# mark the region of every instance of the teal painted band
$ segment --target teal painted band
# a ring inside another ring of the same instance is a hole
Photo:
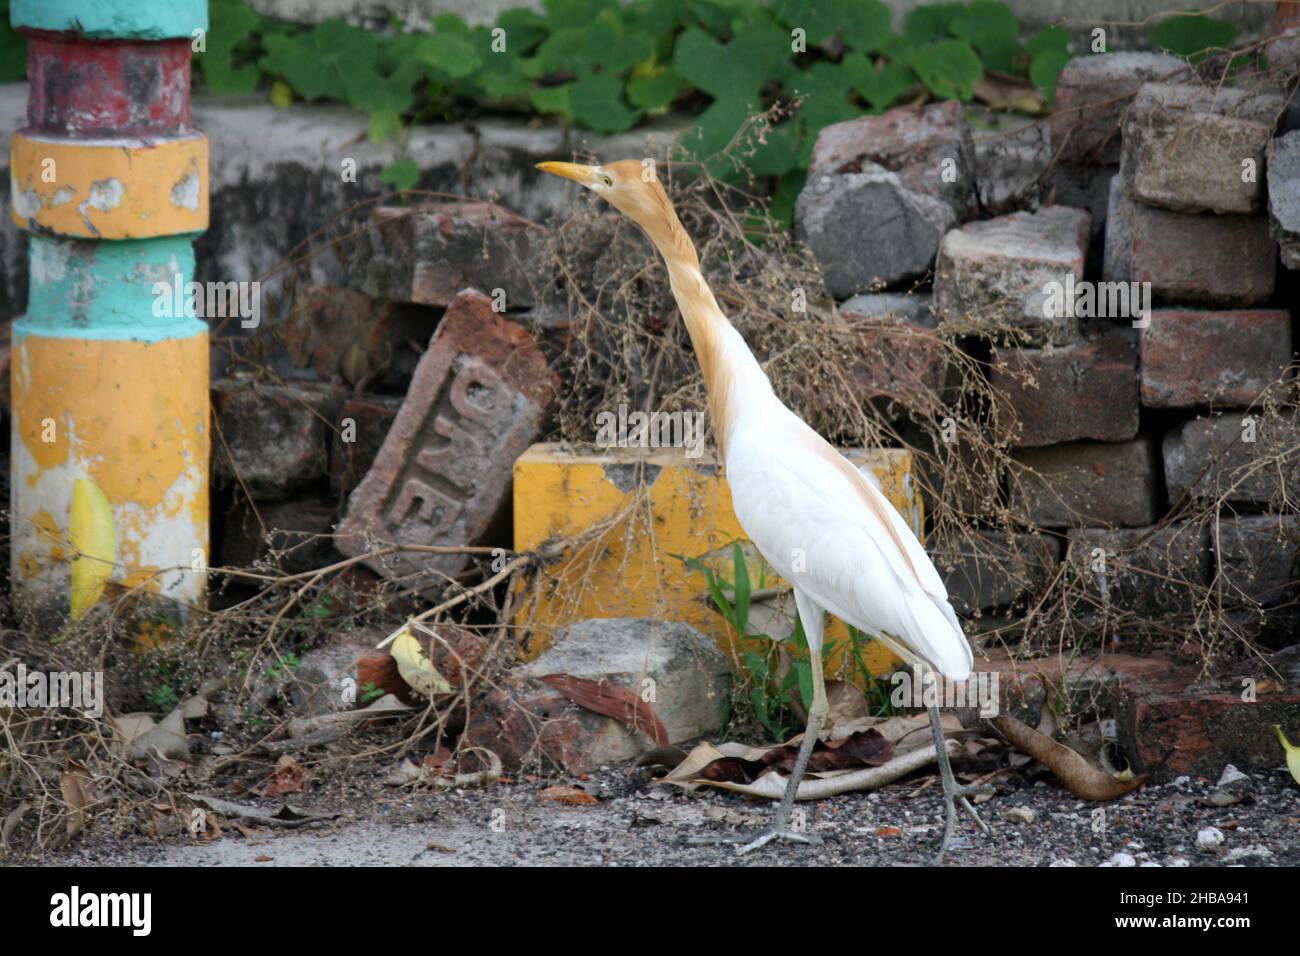
[[[191,37],[195,29],[208,30],[208,0],[10,0],[10,18],[12,26],[59,32],[73,32],[92,37],[145,40],[156,40]]]
[[[206,329],[205,323],[196,317],[192,298],[185,293],[195,269],[192,235],[102,242],[54,238],[32,234],[28,236],[30,272],[28,309],[23,325],[27,333],[78,338],[151,341],[190,336]]]

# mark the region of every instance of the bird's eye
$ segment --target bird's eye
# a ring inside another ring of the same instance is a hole
[[[612,187],[614,183],[612,178],[608,175],[602,176],[603,184],[608,188]]]

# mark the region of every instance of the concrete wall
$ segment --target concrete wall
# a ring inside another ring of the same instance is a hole
[[[295,249],[351,207],[389,191],[378,179],[383,167],[398,157],[393,145],[376,146],[367,139],[365,114],[340,106],[273,107],[262,94],[233,97],[194,97],[193,114],[196,125],[208,134],[211,145],[211,228],[197,241],[198,280],[251,280],[281,264]],[[426,125],[412,129],[408,152],[422,170],[420,189],[495,200],[531,219],[545,219],[573,197],[560,179],[539,176],[532,167],[538,160],[570,157],[578,149],[604,156],[645,155],[654,143],[664,143],[685,122],[665,120],[614,138],[575,131],[567,137],[559,127],[531,128],[519,121],[485,120],[472,125]],[[10,220],[10,190],[0,191],[0,322],[21,313],[26,300],[26,239]],[[10,133],[24,123],[26,84],[0,84],[0,155],[7,157]],[[322,282],[337,278],[337,264],[328,255],[313,264],[313,279]],[[345,184],[341,174],[344,159],[356,160],[357,182]],[[0,172],[8,180],[7,165]]]

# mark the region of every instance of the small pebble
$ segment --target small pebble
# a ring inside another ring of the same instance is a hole
[[[1013,807],[1003,815],[1006,820],[1027,825],[1033,824],[1036,819],[1036,815],[1033,810],[1025,807]]]
[[[1198,831],[1196,839],[1196,845],[1197,849],[1207,852],[1212,852],[1224,843],[1225,839],[1223,832],[1216,827],[1208,827]]]
[[[1250,783],[1250,776],[1241,772],[1232,763],[1225,766],[1217,785],[1219,789],[1226,788],[1236,783],[1241,782]]]
[[[1136,866],[1136,859],[1130,854],[1121,852],[1117,852],[1105,863],[1100,866],[1123,867],[1132,867]]]

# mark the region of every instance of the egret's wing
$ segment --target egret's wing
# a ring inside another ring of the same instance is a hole
[[[871,633],[888,632],[914,653],[954,680],[966,677],[973,663],[970,649],[949,602],[943,582],[914,534],[883,494],[852,465],[792,413],[782,408],[783,415],[766,414],[737,424],[730,439],[727,466],[735,508],[742,527],[776,569],[837,616]]]

